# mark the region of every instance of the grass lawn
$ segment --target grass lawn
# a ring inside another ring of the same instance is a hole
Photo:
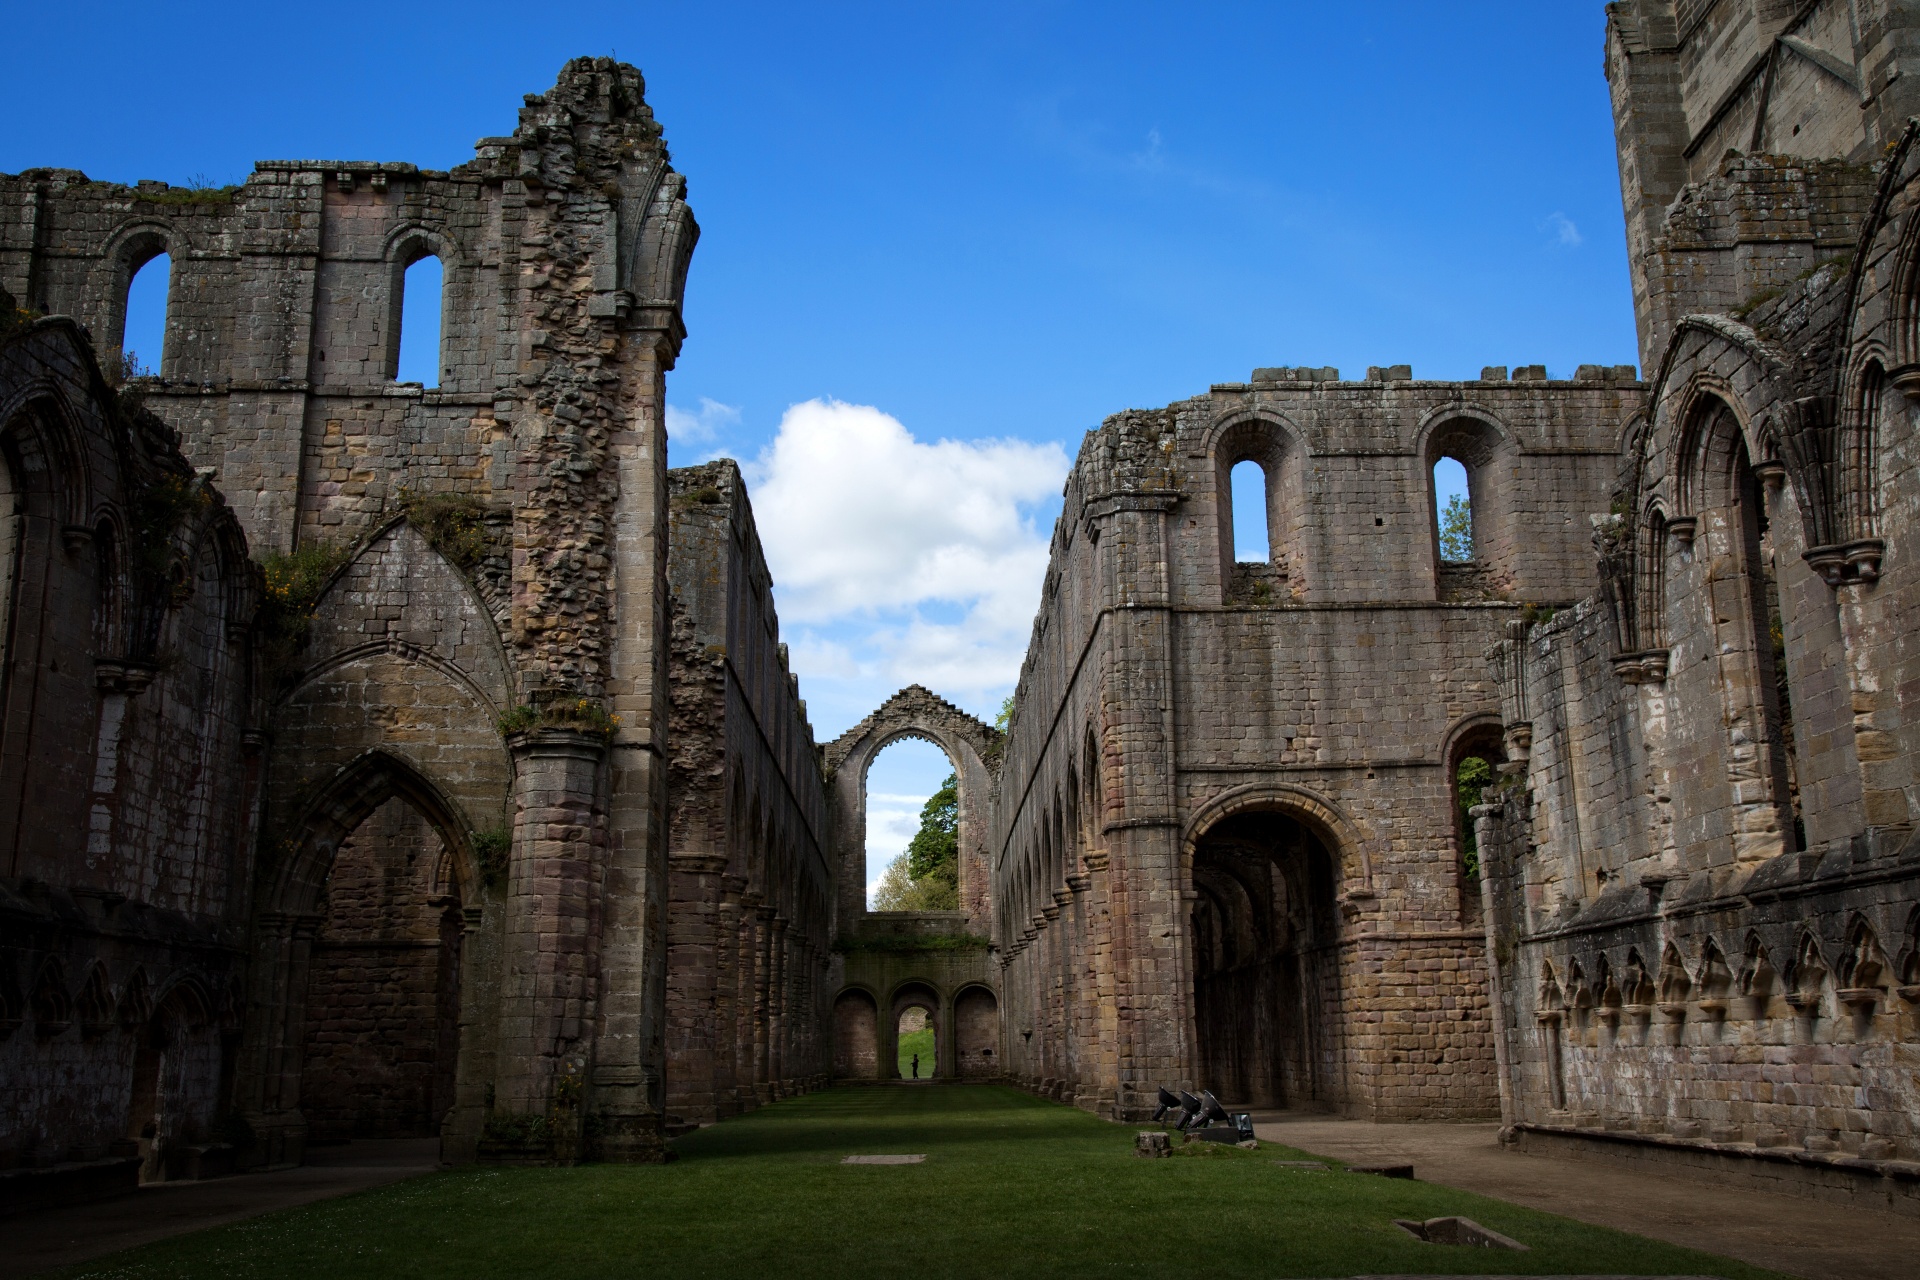
[[[898,1037],[898,1067],[900,1078],[913,1079],[912,1056],[919,1055],[919,1078],[925,1079],[934,1077],[935,1053],[934,1033],[930,1027],[921,1031],[903,1034]]]
[[[824,1277],[1344,1276],[1360,1273],[1703,1274],[1740,1278],[1771,1275],[1744,1265],[1426,1183],[1284,1167],[1301,1154],[1265,1144],[1255,1153],[1208,1145],[1205,1155],[1145,1161],[1130,1154],[1135,1126],[1115,1125],[998,1085],[841,1088],[776,1105],[677,1139],[678,1161],[667,1166],[454,1170],[149,1246],[62,1273],[98,1277],[256,1277],[563,1278]],[[1389,1220],[1463,1214],[1533,1246],[1527,1253],[1424,1244],[1401,1233]],[[925,1153],[919,1166],[845,1166],[843,1155]]]

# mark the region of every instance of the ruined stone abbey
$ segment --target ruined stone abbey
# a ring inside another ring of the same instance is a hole
[[[940,1076],[1007,1080],[1119,1120],[1144,1116],[1160,1084],[1211,1089],[1227,1101],[1395,1118],[1501,1117],[1509,1139],[1913,1205],[1920,1197],[1920,118],[1920,19],[1892,0],[1618,0],[1604,26],[1641,365],[1488,367],[1472,382],[1275,366],[1163,408],[1116,413],[1080,443],[1006,732],[914,685],[831,743],[817,743],[787,659],[746,485],[731,462],[668,470],[663,411],[697,225],[633,67],[581,58],[452,172],[395,163],[263,161],[237,189],[128,188],[55,167],[0,177],[0,1167],[6,1208],[301,1160],[307,1145],[365,1136],[438,1136],[446,1161],[662,1160],[671,1134],[834,1081],[891,1078],[900,1015],[925,1010]],[[871,913],[864,902],[867,765],[902,736],[941,747],[959,779],[959,911]],[[403,277],[428,256],[445,272],[439,385],[396,381]],[[172,259],[165,354],[155,376],[129,376],[120,358],[129,279],[161,252]],[[1469,477],[1471,556],[1442,555],[1432,471],[1451,458]],[[1264,478],[1267,556],[1236,559],[1230,471],[1250,461]],[[1495,778],[1467,815],[1457,801],[1463,761],[1490,762]]]

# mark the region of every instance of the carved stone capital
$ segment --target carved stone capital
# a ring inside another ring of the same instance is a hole
[[[1920,400],[1920,363],[1909,363],[1895,367],[1887,372],[1888,381],[1910,399]]]

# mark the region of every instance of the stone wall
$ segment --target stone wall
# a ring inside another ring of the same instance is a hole
[[[1001,770],[990,845],[1010,1070],[1019,1078],[1105,1113],[1141,1115],[1160,1084],[1204,1087],[1201,1042],[1246,1042],[1239,1030],[1197,1028],[1194,925],[1207,912],[1265,938],[1288,918],[1328,922],[1284,964],[1315,967],[1318,997],[1289,1012],[1277,1040],[1300,1064],[1288,1101],[1381,1116],[1487,1115],[1496,1105],[1477,894],[1461,867],[1451,779],[1457,744],[1498,724],[1498,691],[1480,659],[1527,603],[1571,602],[1591,588],[1591,513],[1606,510],[1618,439],[1643,401],[1630,370],[1583,366],[1572,381],[1547,381],[1539,367],[1488,368],[1477,383],[1425,383],[1397,365],[1345,383],[1330,369],[1269,369],[1163,410],[1117,415],[1087,437],[1069,482]],[[1195,860],[1222,825],[1262,813],[1295,824],[1328,858],[1328,875],[1248,898],[1247,871],[1198,874]],[[1443,456],[1467,467],[1475,517],[1472,591],[1439,559],[1431,468]],[[1246,573],[1233,564],[1230,470],[1243,459],[1260,464],[1268,493],[1269,558]]]
[[[1888,114],[1914,87],[1892,90],[1914,33],[1898,6],[1863,6],[1858,41],[1848,39],[1838,4],[1753,17],[1771,47],[1728,27],[1709,58],[1713,25],[1746,21],[1737,5],[1710,19],[1701,5],[1666,53],[1622,44],[1627,5],[1615,5],[1609,56],[1631,223],[1636,181],[1625,159],[1671,142],[1644,111],[1646,58],[1693,59],[1681,99],[1692,118],[1747,48],[1773,48],[1774,70],[1723,102],[1711,161],[1695,162],[1630,238],[1650,380],[1646,412],[1627,434],[1609,514],[1594,523],[1601,591],[1577,608],[1532,626],[1515,624],[1492,656],[1512,758],[1507,784],[1481,813],[1492,955],[1499,957],[1505,1115],[1541,1141],[1602,1143],[1616,1157],[1782,1176],[1814,1194],[1884,1195],[1920,1156],[1913,1127],[1920,895],[1910,635],[1912,629],[1915,413],[1917,127]]]
[[[724,460],[671,471],[672,688],[666,1071],[668,1125],[678,1128],[702,1124],[823,1085],[832,1069],[829,963],[834,898],[827,799],[821,761],[779,633],[768,572],[738,465]]]
[[[25,1184],[102,1161],[120,1161],[128,1179],[198,1174],[202,1156],[222,1144],[240,1009],[238,992],[253,851],[257,712],[251,684],[257,582],[235,517],[181,455],[175,434],[104,378],[85,333],[68,319],[29,320],[0,289],[0,561],[10,568],[0,600],[0,950],[0,1082],[0,1199],[35,1198]]]
[[[684,335],[679,303],[696,229],[635,69],[603,58],[571,61],[549,93],[526,97],[513,133],[480,141],[473,161],[443,173],[390,162],[266,161],[238,188],[207,191],[107,184],[58,168],[0,177],[0,284],[41,310],[77,316],[108,352],[119,345],[130,276],[159,252],[171,255],[165,354],[140,393],[181,434],[182,450],[230,499],[257,552],[294,556],[275,581],[292,620],[279,626],[259,690],[267,751],[258,878],[231,857],[224,874],[257,886],[237,1097],[265,1162],[298,1160],[307,1125],[300,1098],[307,1051],[325,1029],[306,1025],[313,965],[333,964],[326,888],[335,855],[383,805],[404,801],[432,831],[410,857],[446,851],[445,890],[458,905],[459,991],[442,990],[456,1062],[424,1108],[410,1104],[373,1127],[442,1133],[449,1157],[657,1159],[664,1060],[667,648],[664,380]],[[404,269],[431,254],[445,272],[438,386],[396,382]],[[413,1053],[409,1032],[376,1019],[358,1047],[385,1062]],[[169,832],[219,806],[178,785],[164,788]],[[406,935],[418,922],[402,894],[372,930]],[[221,750],[228,740],[207,725],[177,750]],[[314,1086],[326,1094],[339,1054],[314,1060]],[[407,986],[410,965],[388,956],[385,980]]]

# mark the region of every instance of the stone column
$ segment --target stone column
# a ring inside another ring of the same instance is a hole
[[[740,1013],[739,990],[741,913],[739,898],[745,883],[733,875],[721,875],[721,895],[715,915],[716,950],[715,997],[712,1018],[715,1029],[713,1087],[717,1119],[739,1114],[737,1057],[738,1027]]]
[[[769,1038],[772,970],[771,947],[773,909],[757,902],[752,911],[752,1024],[751,1028],[752,1066],[750,1076],[754,1106],[763,1106],[772,1100],[769,1070],[770,1063]]]
[[[493,1039],[497,1031],[496,1017],[501,906],[485,888],[476,885],[462,915],[459,1045],[454,1104],[443,1123],[441,1134],[441,1160],[452,1165],[474,1161],[485,1125],[487,1088],[494,1079],[496,1058]]]
[[[252,1061],[239,1073],[243,1083],[239,1104],[256,1134],[263,1152],[260,1163],[269,1166],[297,1165],[303,1160],[306,1126],[299,1104],[304,1052],[304,1013],[312,945],[319,923],[318,915],[289,912],[265,912],[257,919],[247,1055]]]
[[[507,894],[495,1115],[546,1119],[556,1129],[580,1112],[579,1079],[592,1046],[595,941],[592,932],[607,839],[602,798],[606,746],[597,734],[548,727],[510,736],[508,744],[515,760],[513,852]],[[630,1097],[612,1100],[615,1123],[626,1132],[637,1112]],[[492,1150],[483,1142],[482,1154],[518,1159],[535,1158],[536,1152]],[[644,1090],[636,1062],[629,1090]],[[651,1114],[657,1146],[657,1114]]]
[[[788,924],[785,918],[776,914],[768,922],[769,973],[767,1023],[767,1079],[771,1101],[787,1096],[786,1063],[787,932]]]
[[[719,956],[723,855],[676,851],[669,854],[668,983],[666,1017],[666,1112],[669,1117],[688,1125],[710,1123],[718,1118],[715,1079],[722,1020],[719,1016]]]

